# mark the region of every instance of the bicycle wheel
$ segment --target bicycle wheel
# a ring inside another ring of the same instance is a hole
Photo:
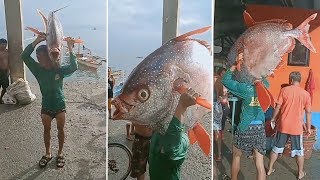
[[[128,176],[131,171],[131,167],[132,153],[128,147],[122,144],[118,143],[108,143],[108,179],[117,180],[125,180]]]

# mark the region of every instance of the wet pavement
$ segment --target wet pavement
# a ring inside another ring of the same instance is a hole
[[[288,156],[283,156],[278,159],[274,166],[276,170],[272,175],[267,177],[268,180],[293,180],[297,179],[297,167],[296,163],[295,158],[287,157]],[[222,178],[226,173],[230,178],[231,170],[231,164],[232,160],[231,147],[232,134],[225,130],[224,137],[224,141],[222,146],[223,158],[221,163],[214,162],[215,167],[216,165],[217,171],[218,179],[224,179]],[[304,180],[320,180],[320,152],[318,151],[316,152],[314,151],[311,158],[309,160],[305,160],[305,164],[304,168],[307,174]],[[246,156],[242,155],[241,160],[241,169],[237,179],[242,180],[252,180],[256,179],[256,171],[253,159],[245,157]],[[264,159],[264,163],[266,168],[268,167],[269,159],[269,153]],[[226,124],[226,130],[231,128],[227,122]]]
[[[182,166],[181,175],[181,180],[211,180],[211,154],[207,158],[196,143],[190,146],[188,154],[185,161]],[[113,142],[121,143],[126,145],[131,149],[132,145],[132,141],[126,140],[126,121],[120,120],[115,121],[108,119],[108,143]],[[211,124],[208,120],[207,122],[202,122],[205,129],[209,132],[211,132]],[[149,179],[148,168],[146,173],[147,177],[146,179]],[[129,177],[128,180],[133,180],[133,178]],[[108,179],[112,179],[111,174]],[[110,159],[110,156],[108,155]]]
[[[105,90],[105,82],[93,81],[70,81],[64,85],[67,107],[67,113],[65,131],[66,136],[64,150],[66,164],[63,169],[56,169],[55,157],[58,147],[56,124],[55,120],[52,121],[51,136],[52,152],[54,157],[44,169],[38,168],[38,162],[45,152],[42,133],[43,129],[40,118],[41,96],[37,82],[29,82],[33,93],[37,96],[36,101],[31,104],[25,106],[5,105],[0,105],[0,122],[1,126],[0,135],[0,170],[1,168],[0,179],[3,180],[11,179],[36,180],[41,180],[45,179],[52,180],[91,179],[106,179],[106,143],[105,99],[106,95]]]

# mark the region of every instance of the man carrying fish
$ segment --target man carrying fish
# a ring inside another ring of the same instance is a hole
[[[70,38],[71,37],[66,38],[67,43],[70,54],[70,64],[65,66],[56,67],[50,58],[48,50],[47,45],[41,45],[37,47],[36,51],[37,63],[31,56],[31,55],[37,45],[41,42],[46,40],[46,36],[45,33],[39,33],[35,41],[27,46],[21,55],[21,57],[24,62],[28,67],[37,80],[39,84],[42,96],[42,103],[41,116],[42,122],[44,129],[44,141],[45,145],[46,153],[39,162],[39,167],[45,167],[52,157],[50,146],[50,141],[51,137],[50,133],[52,120],[56,118],[58,133],[59,144],[59,148],[56,162],[57,167],[63,168],[65,162],[63,154],[63,148],[65,135],[64,134],[64,130],[66,114],[66,110],[65,99],[63,89],[63,79],[71,74],[77,70],[77,65],[76,58],[73,52],[74,39]]]
[[[184,161],[186,157],[189,145],[189,141],[184,125],[184,114],[188,107],[196,104],[195,98],[200,97],[198,93],[191,89],[187,91],[188,92],[181,95],[179,102],[169,126],[164,135],[162,135],[159,133],[155,133],[152,137],[150,146],[149,157],[149,168],[150,180],[179,180],[180,176],[181,166]]]
[[[240,170],[240,159],[243,151],[244,155],[250,156],[253,154],[257,171],[257,180],[266,180],[266,175],[264,166],[263,157],[266,152],[266,138],[264,124],[265,118],[264,113],[259,103],[254,85],[239,82],[232,79],[232,76],[237,67],[234,64],[224,75],[222,81],[225,87],[229,89],[231,93],[235,94],[243,99],[241,116],[240,117],[240,122],[235,131],[235,134],[233,148],[233,155],[231,175],[231,180],[237,180],[237,177]],[[264,83],[267,87],[269,83],[265,81]]]
[[[2,88],[2,90],[0,98],[0,102],[2,103],[2,98],[4,95],[6,91],[6,89],[9,85],[9,68],[8,55],[7,44],[7,40],[3,39],[0,39],[0,88]]]

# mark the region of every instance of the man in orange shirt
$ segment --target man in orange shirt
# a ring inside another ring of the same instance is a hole
[[[269,169],[267,175],[271,175],[275,170],[273,166],[278,157],[278,154],[283,152],[285,145],[289,136],[291,140],[291,158],[296,156],[296,160],[298,167],[298,179],[304,178],[305,174],[303,170],[304,160],[303,137],[304,116],[304,112],[306,113],[306,117],[307,135],[311,135],[311,98],[309,93],[300,87],[301,78],[301,74],[298,72],[290,72],[289,78],[290,86],[284,87],[281,91],[277,101],[277,105],[273,114],[271,121],[273,124],[278,114],[280,114],[276,123],[277,132],[274,146],[271,152],[270,157]]]

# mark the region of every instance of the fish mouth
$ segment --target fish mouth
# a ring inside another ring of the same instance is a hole
[[[122,120],[124,119],[124,115],[130,111],[134,106],[135,105],[132,105],[127,102],[121,98],[121,95],[119,96],[112,101],[111,104],[115,106],[116,108],[115,112],[113,114],[113,120]]]

